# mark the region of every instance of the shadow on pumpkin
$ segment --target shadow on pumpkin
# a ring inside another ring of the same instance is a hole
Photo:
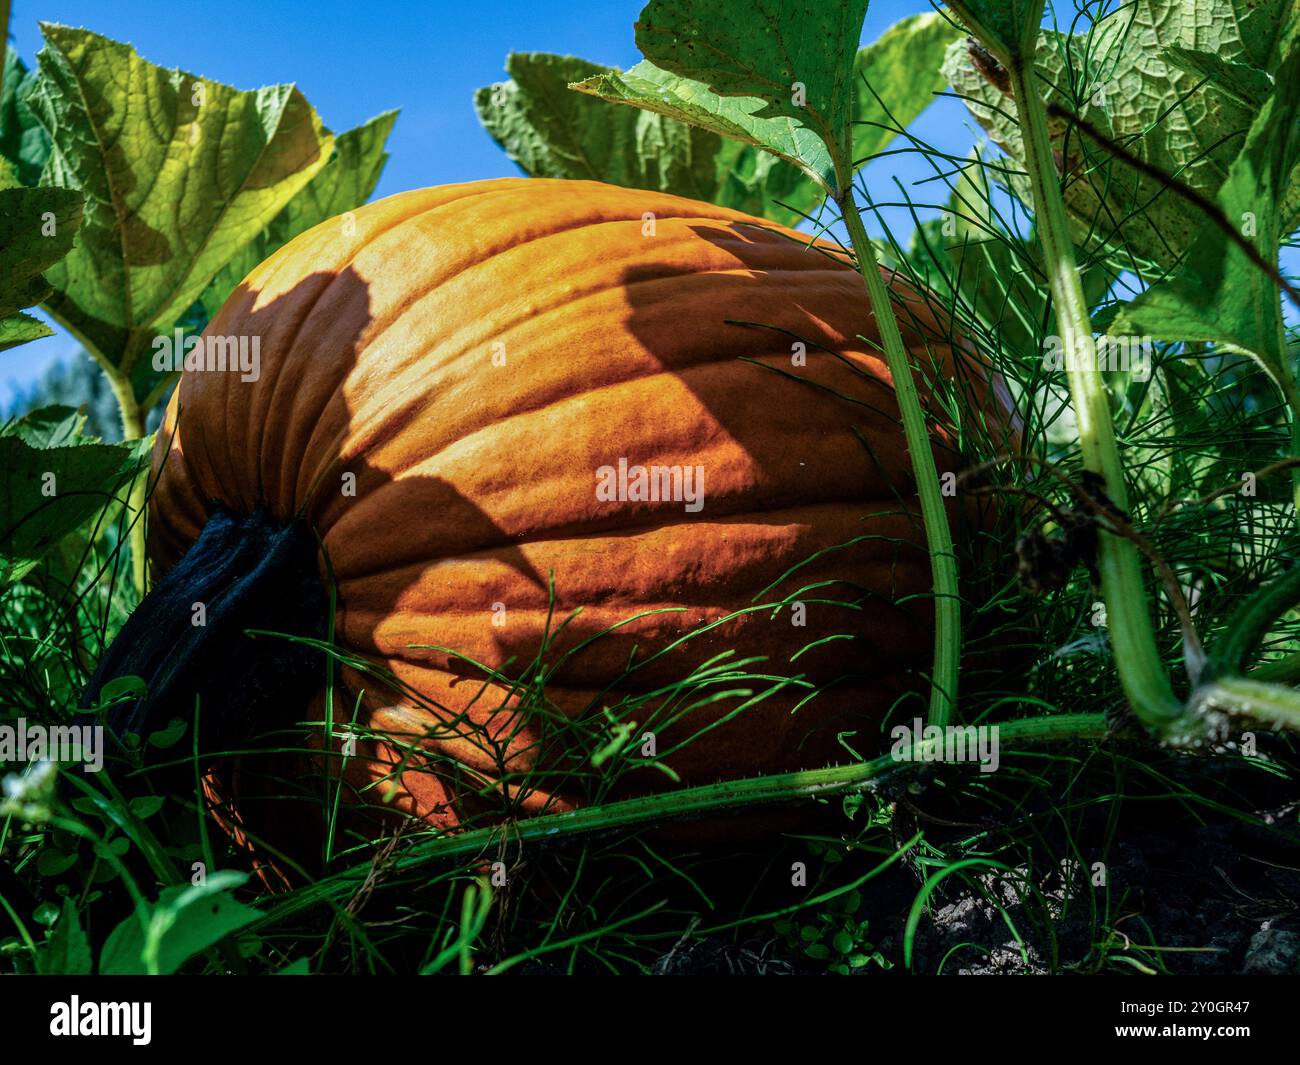
[[[739,612],[762,602],[778,608],[751,615],[774,633],[762,638],[736,624],[723,625],[698,642],[697,651],[761,645],[768,654],[762,670],[811,683],[813,690],[777,693],[710,737],[710,750],[733,754],[738,776],[846,762],[845,745],[870,758],[888,745],[882,734],[891,721],[924,714],[932,647],[932,585],[918,498],[896,402],[861,278],[827,254],[756,226],[721,227],[711,222],[669,219],[715,247],[710,270],[684,277],[671,267],[629,269],[622,276],[629,332],[660,362],[679,409],[716,429],[698,460],[716,459],[724,492],[687,521],[725,525],[742,521],[803,530],[804,557],[788,554],[789,572],[725,590],[729,607]],[[894,292],[905,343],[922,377],[922,400],[949,430],[934,448],[940,474],[957,472],[963,464],[948,412],[985,411],[991,394],[973,354],[915,291]],[[991,519],[987,501],[970,497],[962,508],[949,504],[959,545]],[[662,434],[659,446],[626,458],[647,466],[681,461],[671,434]],[[743,455],[745,494],[730,499],[725,491],[736,454]],[[979,428],[1006,443],[1001,416]],[[810,269],[808,257],[825,256],[824,269]],[[735,446],[716,447],[716,436]]]

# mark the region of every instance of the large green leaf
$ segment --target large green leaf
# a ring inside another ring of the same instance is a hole
[[[40,182],[84,191],[87,200],[81,239],[71,254],[47,274],[56,291],[46,306],[118,369],[129,374],[154,335],[169,328],[199,298],[214,276],[257,236],[327,162],[334,141],[296,87],[280,85],[247,92],[147,63],[131,47],[79,29],[44,23],[45,44],[38,56],[38,75],[23,97],[54,142]],[[148,394],[147,382],[136,381],[137,399]]]
[[[1158,339],[1211,342],[1230,345],[1255,356],[1278,380],[1289,380],[1291,373],[1284,344],[1278,284],[1219,226],[1205,222],[1179,274],[1156,284],[1119,310],[1110,327],[1113,332],[1148,335]],[[1275,89],[1259,114],[1216,199],[1230,225],[1238,226],[1265,262],[1275,264],[1283,232],[1277,206],[1300,160],[1300,49],[1297,45],[1278,70]]]
[[[68,408],[53,408],[35,412],[4,427],[0,434],[0,465],[6,472],[0,480],[0,587],[20,579],[61,539],[104,510],[148,462],[148,442],[112,445],[79,435],[80,425]]]
[[[1275,72],[1295,12],[1290,0],[1136,0],[1115,9],[1085,36],[1043,32],[1038,46],[1037,69],[1045,98],[1076,113],[1145,162],[1212,198],[1222,183],[1256,111],[1192,65],[1188,52],[1212,54],[1225,64],[1245,65],[1261,72]],[[1179,262],[1199,232],[1201,220],[1187,202],[1157,178],[1134,167],[1083,136],[1059,116],[1048,121],[1053,143],[1066,175],[1063,193],[1077,241],[1090,247],[1099,243],[1136,257],[1137,262],[1168,268]],[[982,71],[963,41],[950,48],[944,67],[946,76],[990,135],[1023,169],[1022,135],[1010,97]],[[1011,177],[1011,185],[1022,200],[1030,202],[1026,176]],[[1288,226],[1298,218],[1288,200]]]
[[[746,133],[724,134],[716,117],[706,120],[706,129],[652,110],[610,107],[593,97],[628,81],[622,72],[577,58],[539,53],[514,54],[507,58],[508,81],[479,89],[474,102],[483,125],[519,166],[532,176],[596,179],[625,186],[672,192],[791,224],[817,210],[825,191],[797,168],[746,142]],[[940,69],[945,49],[957,32],[940,15],[929,13],[905,18],[856,55],[853,154],[858,162],[878,153],[927,106],[944,84]],[[639,69],[649,77],[672,83],[681,81],[645,63]],[[569,84],[579,84],[582,94],[567,91]]]
[[[844,150],[849,143],[854,91],[854,61],[868,0],[652,0],[636,23],[636,42],[643,55],[667,72],[705,83],[720,95],[761,100],[761,108],[750,111],[751,119],[787,127],[783,140],[800,128],[813,133],[830,148]],[[822,177],[830,184],[834,173],[823,169]]]
[[[0,188],[0,350],[50,334],[52,330],[34,317],[21,313],[24,309],[38,304],[50,294],[51,287],[41,275],[70,252],[82,215],[82,196],[76,191],[54,188]]]
[[[624,72],[566,59],[577,75],[569,79],[579,92],[641,109],[636,118],[563,100],[534,76],[479,92],[480,112],[489,130],[530,174],[595,177],[638,187],[657,187],[791,223],[812,213],[833,185],[834,164],[823,135],[841,124],[840,67],[825,56],[816,73],[830,101],[826,116],[813,110],[814,97],[805,82],[805,106],[794,105],[791,92],[772,99],[718,95],[719,85],[771,87],[779,82],[757,73],[772,58],[759,49],[716,64],[720,69],[686,67],[702,77],[680,76],[648,60]],[[846,167],[860,164],[884,149],[902,127],[915,119],[944,85],[940,69],[943,53],[956,32],[941,16],[932,13],[905,18],[856,55],[847,81],[852,129],[835,143]],[[853,4],[841,11],[820,11],[822,22],[851,24]],[[652,47],[660,47],[665,33],[644,32]],[[752,71],[748,79],[736,75],[739,70]],[[771,151],[782,161],[764,160]],[[503,107],[487,112],[492,101]]]
[[[818,189],[796,168],[753,146],[651,111],[614,107],[592,96],[568,90],[571,83],[617,75],[621,72],[576,58],[538,53],[515,53],[506,60],[510,81],[478,90],[474,102],[482,124],[514,161],[530,175],[571,179],[593,179],[629,187],[655,189],[713,203],[792,224],[821,201]]]
[[[746,97],[724,97],[714,92],[703,82],[679,76],[659,68],[649,61],[644,61],[624,72],[599,75],[574,84],[576,90],[615,103],[627,104],[767,150],[801,170],[824,191],[834,191],[833,164],[831,154],[816,132],[786,120],[757,117],[766,106],[763,100]]]
[[[293,238],[324,221],[352,210],[366,202],[374,191],[388,157],[384,146],[397,118],[397,111],[388,111],[335,138],[333,155],[327,163],[254,240],[250,242],[218,273],[201,298],[205,318],[211,317],[252,269]]]
[[[769,150],[805,172],[829,193],[837,192],[836,168],[850,169],[854,58],[867,0],[841,0],[837,3],[794,4],[771,0],[651,0],[637,24],[637,43],[647,60],[624,73],[599,75],[574,86],[581,91],[648,110]]]

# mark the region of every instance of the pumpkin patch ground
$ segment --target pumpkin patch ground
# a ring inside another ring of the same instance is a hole
[[[136,0],[100,33],[16,17],[0,99],[0,348],[70,342],[76,356],[16,398],[1,430],[0,559],[0,969],[63,976],[238,974],[1216,975],[1300,973],[1298,511],[1295,232],[1300,222],[1300,18],[1292,6],[1158,0],[1089,6],[741,2],[545,5],[559,27],[616,13],[628,70],[545,52],[515,51],[459,98],[491,160],[466,173],[426,98],[340,133],[327,126],[331,59],[295,32],[319,80],[246,92],[188,70],[186,50],[120,43],[163,12]],[[404,51],[433,25],[482,32],[472,12],[410,13],[363,96],[375,110],[412,86]],[[341,39],[373,32],[326,4],[319,17]],[[63,744],[26,754],[33,724]]]

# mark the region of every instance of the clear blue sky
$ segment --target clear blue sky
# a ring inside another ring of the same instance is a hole
[[[503,61],[508,51],[547,51],[573,54],[605,64],[627,68],[639,59],[631,28],[645,0],[481,0],[477,3],[408,0],[12,0],[11,44],[30,67],[40,46],[38,19],[82,26],[134,45],[143,57],[166,67],[178,67],[245,89],[276,82],[296,82],[332,130],[342,131],[394,106],[402,111],[389,142],[390,159],[375,195],[380,196],[417,187],[517,174],[518,170],[479,126],[472,105],[473,90],[503,78]],[[33,381],[53,361],[76,354],[77,346],[64,334],[0,354],[0,408],[8,404],[15,384]],[[969,118],[958,102],[941,99],[913,127],[930,141],[964,155],[972,142]],[[927,0],[873,0],[862,37],[868,42],[902,16],[930,9]],[[899,171],[899,163],[886,158],[869,175],[886,198],[893,173],[913,181],[921,172]]]

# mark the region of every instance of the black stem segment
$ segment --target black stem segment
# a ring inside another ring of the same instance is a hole
[[[146,691],[137,699],[114,704],[106,723],[119,740],[131,732],[143,739],[173,719],[194,720],[196,698],[201,702],[199,750],[232,749],[254,734],[302,720],[309,698],[324,680],[322,652],[287,639],[249,636],[250,628],[323,641],[327,635],[328,598],[318,570],[318,546],[312,533],[302,522],[280,523],[263,507],[241,518],[219,504],[210,504],[210,516],[196,542],[140,603],[100,662],[82,699],[83,708],[96,707],[108,681],[132,675],[143,679]]]

